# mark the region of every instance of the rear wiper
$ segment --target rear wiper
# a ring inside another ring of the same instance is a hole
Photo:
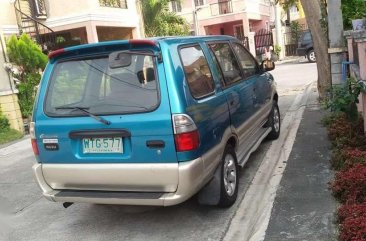
[[[111,122],[99,116],[97,116],[93,114],[86,110],[90,108],[89,107],[85,107],[71,106],[59,106],[54,108],[57,110],[60,109],[64,109],[79,110],[87,114],[91,117],[100,122],[106,125],[110,125],[111,123]]]

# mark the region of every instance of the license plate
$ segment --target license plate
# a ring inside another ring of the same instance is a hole
[[[123,141],[121,137],[113,137],[109,138],[86,138],[82,139],[83,151],[83,153],[123,153]]]

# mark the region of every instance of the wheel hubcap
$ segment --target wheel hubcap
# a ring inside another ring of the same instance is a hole
[[[316,61],[315,52],[311,52],[309,56],[310,60],[312,61]]]
[[[280,126],[280,120],[279,113],[277,108],[274,108],[274,114],[273,119],[274,125],[273,125],[276,132],[279,132]]]
[[[237,177],[236,172],[236,167],[234,158],[232,155],[228,154],[227,156],[226,154],[224,165],[224,186],[226,191],[229,196],[231,196],[235,193]]]

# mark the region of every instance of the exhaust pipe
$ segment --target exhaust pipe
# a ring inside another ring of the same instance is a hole
[[[64,208],[67,208],[73,204],[72,202],[64,202],[63,205]]]

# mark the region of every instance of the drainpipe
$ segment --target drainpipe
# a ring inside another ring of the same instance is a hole
[[[197,14],[202,8],[200,7],[196,8],[196,6],[193,12],[194,25],[195,31],[195,36],[196,36],[200,35],[199,26]]]
[[[281,48],[281,50],[279,58],[281,59],[283,58],[284,48],[282,32],[281,15],[281,8],[279,4],[275,4],[275,19],[276,37],[276,44],[280,46]]]
[[[4,45],[3,38],[3,36],[1,32],[0,35],[0,47],[2,51],[4,60],[5,63],[9,63],[9,61],[6,54],[6,49]],[[12,81],[11,80],[11,76],[9,72],[7,70],[6,72],[8,76],[8,79],[11,91],[13,92],[11,93],[16,93],[16,90]]]

